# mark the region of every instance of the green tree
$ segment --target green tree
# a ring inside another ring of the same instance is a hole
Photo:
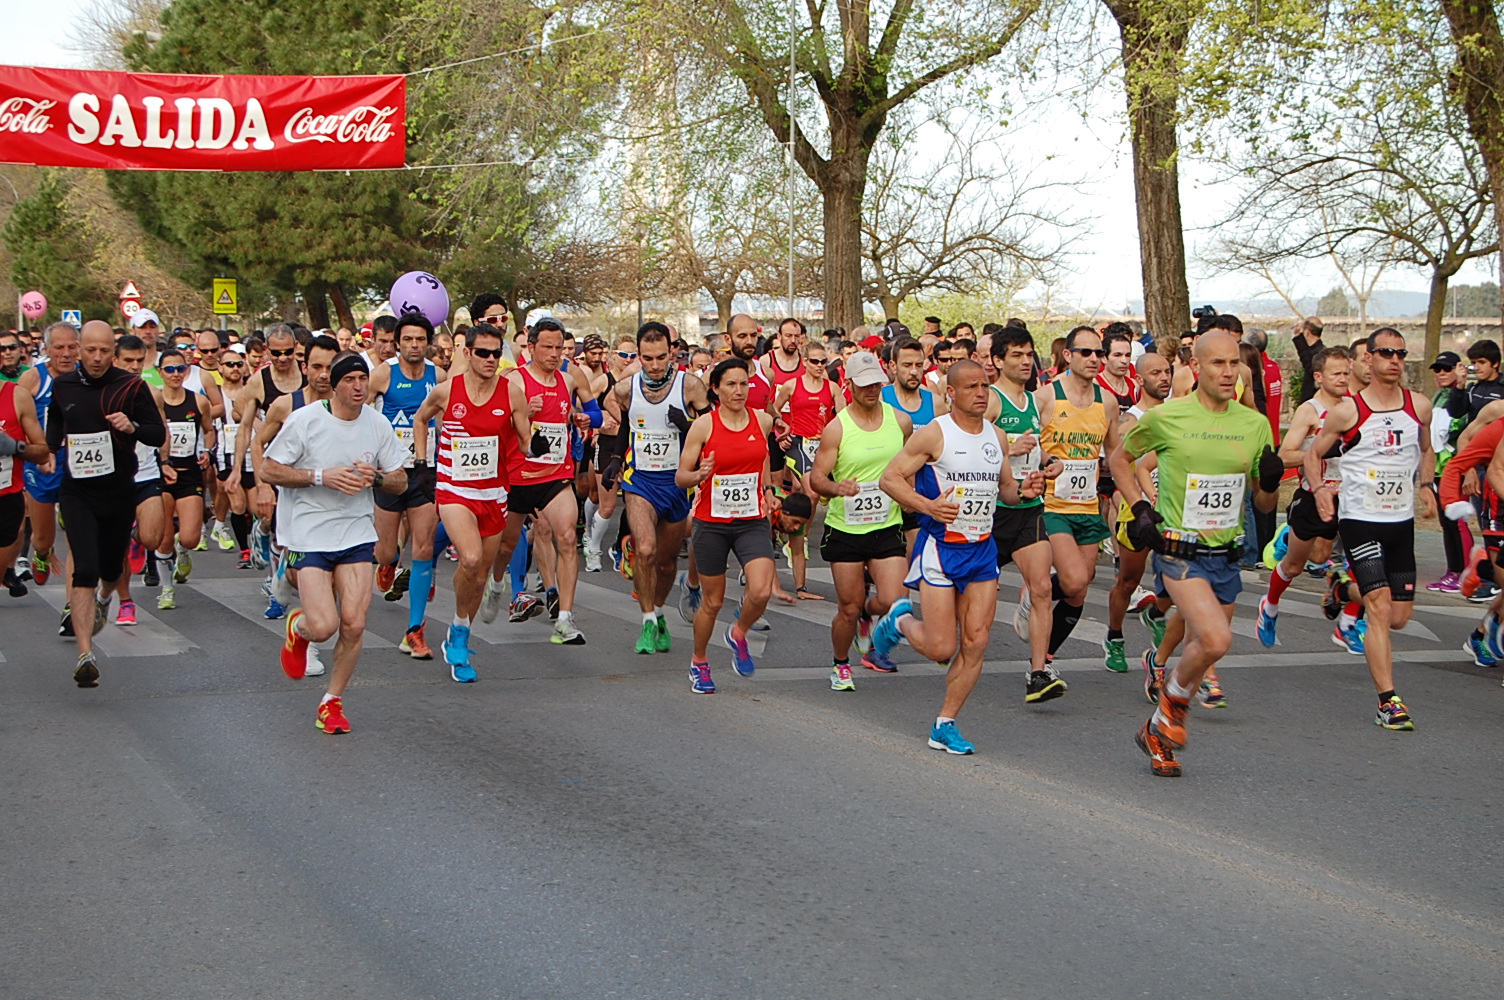
[[[1319,300],[1316,309],[1317,315],[1324,317],[1345,317],[1351,315],[1352,306],[1344,290],[1339,286],[1335,286]]]
[[[39,290],[48,298],[49,306],[43,321],[58,319],[61,308],[80,308],[88,319],[109,319],[115,309],[114,294],[93,278],[87,266],[91,256],[91,250],[69,218],[65,204],[71,185],[64,170],[48,170],[35,192],[15,205],[4,227],[3,238],[12,258],[12,278],[18,290]]]

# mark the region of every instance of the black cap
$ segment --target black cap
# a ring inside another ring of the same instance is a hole
[[[892,320],[886,324],[885,328],[888,332],[890,339],[897,339],[900,337],[907,337],[911,336],[909,329],[906,325],[901,322],[896,320]]]
[[[1452,370],[1460,364],[1462,360],[1460,356],[1456,353],[1451,351],[1444,351],[1437,355],[1436,359],[1430,366],[1431,370],[1436,371]]]

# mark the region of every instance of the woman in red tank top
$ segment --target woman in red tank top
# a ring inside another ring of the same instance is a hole
[[[746,644],[746,633],[764,611],[772,591],[775,570],[766,491],[771,489],[767,438],[774,422],[770,414],[746,408],[749,368],[745,361],[733,358],[720,363],[709,375],[710,395],[716,407],[695,421],[684,443],[675,482],[682,489],[699,489],[693,510],[692,541],[702,588],[702,603],[694,623],[694,652],[689,674],[695,693],[714,693],[706,652],[724,601],[729,556],[734,552],[746,575],[746,589],[737,620],[727,628],[723,639],[732,652],[732,665],[741,676],[750,676],[756,668]]]

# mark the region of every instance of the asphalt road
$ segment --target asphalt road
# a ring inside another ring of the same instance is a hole
[[[1333,646],[1310,584],[1285,599],[1281,647],[1266,653],[1251,637],[1251,608],[1222,673],[1230,708],[1194,711],[1183,779],[1155,779],[1131,738],[1148,711],[1136,666],[1126,677],[1100,669],[1103,586],[1061,661],[1070,693],[1041,707],[1024,706],[1020,644],[1004,624],[995,629],[988,670],[961,721],[979,753],[963,759],[931,751],[923,743],[941,696],[940,669],[901,649],[897,676],[860,671],[854,694],[828,690],[828,604],[773,610],[755,678],[736,678],[725,650],[711,651],[719,695],[689,693],[687,629],[671,611],[676,646],[670,655],[632,655],[638,613],[620,577],[586,575],[577,614],[591,644],[571,649],[546,643],[547,620],[478,628],[480,683],[456,686],[439,661],[421,665],[397,653],[407,607],[375,602],[368,650],[345,702],[355,731],[335,739],[313,728],[319,681],[288,682],[276,665],[278,623],[264,623],[255,579],[216,551],[203,555],[174,612],[143,611],[141,626],[102,634],[102,687],[86,692],[72,686],[73,646],[55,636],[56,583],[0,605],[0,749],[5,759],[0,994],[7,998],[350,997],[653,998],[1492,997],[1504,992],[1500,673],[1471,667],[1457,647],[1478,611],[1460,600],[1423,596],[1413,633],[1398,637],[1400,690],[1417,718],[1413,734],[1378,729],[1364,663]],[[444,563],[430,630],[448,617],[451,564]],[[1141,627],[1129,622],[1130,653],[1147,644]]]

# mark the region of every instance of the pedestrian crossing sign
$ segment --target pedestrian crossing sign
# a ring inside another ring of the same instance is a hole
[[[237,280],[232,278],[214,278],[213,283],[213,314],[218,315],[230,315],[238,313],[237,296]]]

